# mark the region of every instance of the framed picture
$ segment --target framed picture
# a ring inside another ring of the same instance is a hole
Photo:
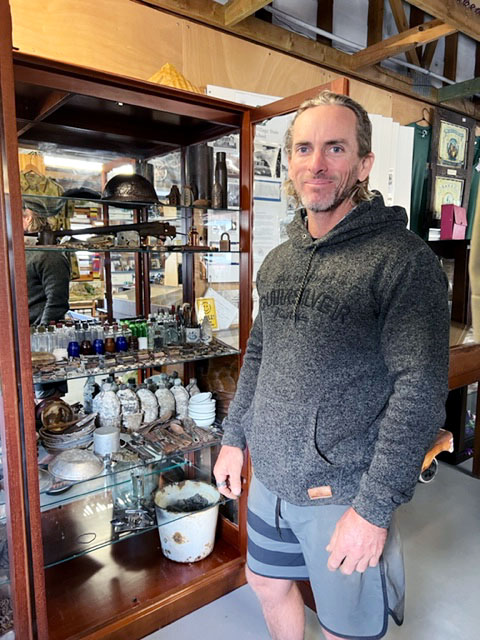
[[[464,168],[466,161],[466,154],[468,142],[469,132],[468,128],[441,120],[440,127],[438,149],[438,158],[437,163],[444,166],[451,167],[459,167]]]
[[[464,186],[464,180],[451,178],[448,177],[436,176],[434,187],[434,196],[433,213],[434,219],[439,220],[441,219],[441,206],[444,204],[452,204],[461,206]]]

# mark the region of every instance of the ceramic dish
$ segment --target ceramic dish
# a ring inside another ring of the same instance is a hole
[[[190,398],[189,402],[193,404],[199,404],[210,401],[212,397],[212,393],[210,392],[203,392],[196,394]]]
[[[69,449],[58,454],[48,466],[49,472],[56,478],[77,482],[89,479],[99,475],[102,471],[104,466],[102,461],[92,452],[82,449]]]
[[[205,428],[209,427],[213,424],[214,420],[214,418],[200,419],[202,418],[193,418],[193,419],[195,423],[198,427]]]
[[[194,404],[189,404],[188,406],[188,410],[199,414],[208,414],[213,412],[214,414],[215,410],[215,403],[212,404],[208,403],[202,403],[198,405]]]
[[[197,411],[189,407],[188,410],[188,415],[191,417],[196,417],[206,419],[206,418],[215,416],[216,413],[214,409],[213,410],[203,411]]]

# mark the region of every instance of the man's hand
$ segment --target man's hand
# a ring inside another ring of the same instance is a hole
[[[221,449],[219,454],[213,471],[216,481],[218,490],[228,498],[236,499],[241,495],[241,472],[244,460],[244,454],[241,448],[224,445]]]
[[[339,568],[343,574],[351,575],[355,570],[362,573],[369,567],[375,567],[378,563],[386,541],[388,530],[372,524],[357,514],[353,508],[349,508],[338,521],[334,532],[326,549],[330,554],[327,565],[329,570],[333,571]]]

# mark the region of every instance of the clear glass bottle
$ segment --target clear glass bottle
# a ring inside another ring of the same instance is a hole
[[[155,319],[153,314],[149,314],[149,317],[147,323],[147,346],[149,350],[154,350],[155,335],[155,331],[156,327]]]
[[[30,338],[31,352],[35,352],[39,350],[37,346],[38,339],[38,335],[35,326],[31,326],[30,329]]]
[[[47,328],[47,351],[51,353],[55,350],[57,345],[56,340],[57,336],[55,334],[55,324],[49,324]]]
[[[154,334],[153,349],[156,350],[161,350],[165,343],[165,328],[163,320],[163,314],[158,313],[155,320]]]
[[[213,339],[213,330],[210,322],[208,316],[205,315],[202,322],[201,327],[201,341],[206,344],[210,343]]]

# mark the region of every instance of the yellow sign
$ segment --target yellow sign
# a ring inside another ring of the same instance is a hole
[[[177,208],[172,206],[165,206],[164,204],[162,214],[164,218],[176,218],[178,214],[177,212]]]
[[[202,298],[204,297],[196,299],[198,321],[201,323],[204,317],[207,316],[212,327],[213,330],[218,328],[217,316],[215,302],[214,298]]]

